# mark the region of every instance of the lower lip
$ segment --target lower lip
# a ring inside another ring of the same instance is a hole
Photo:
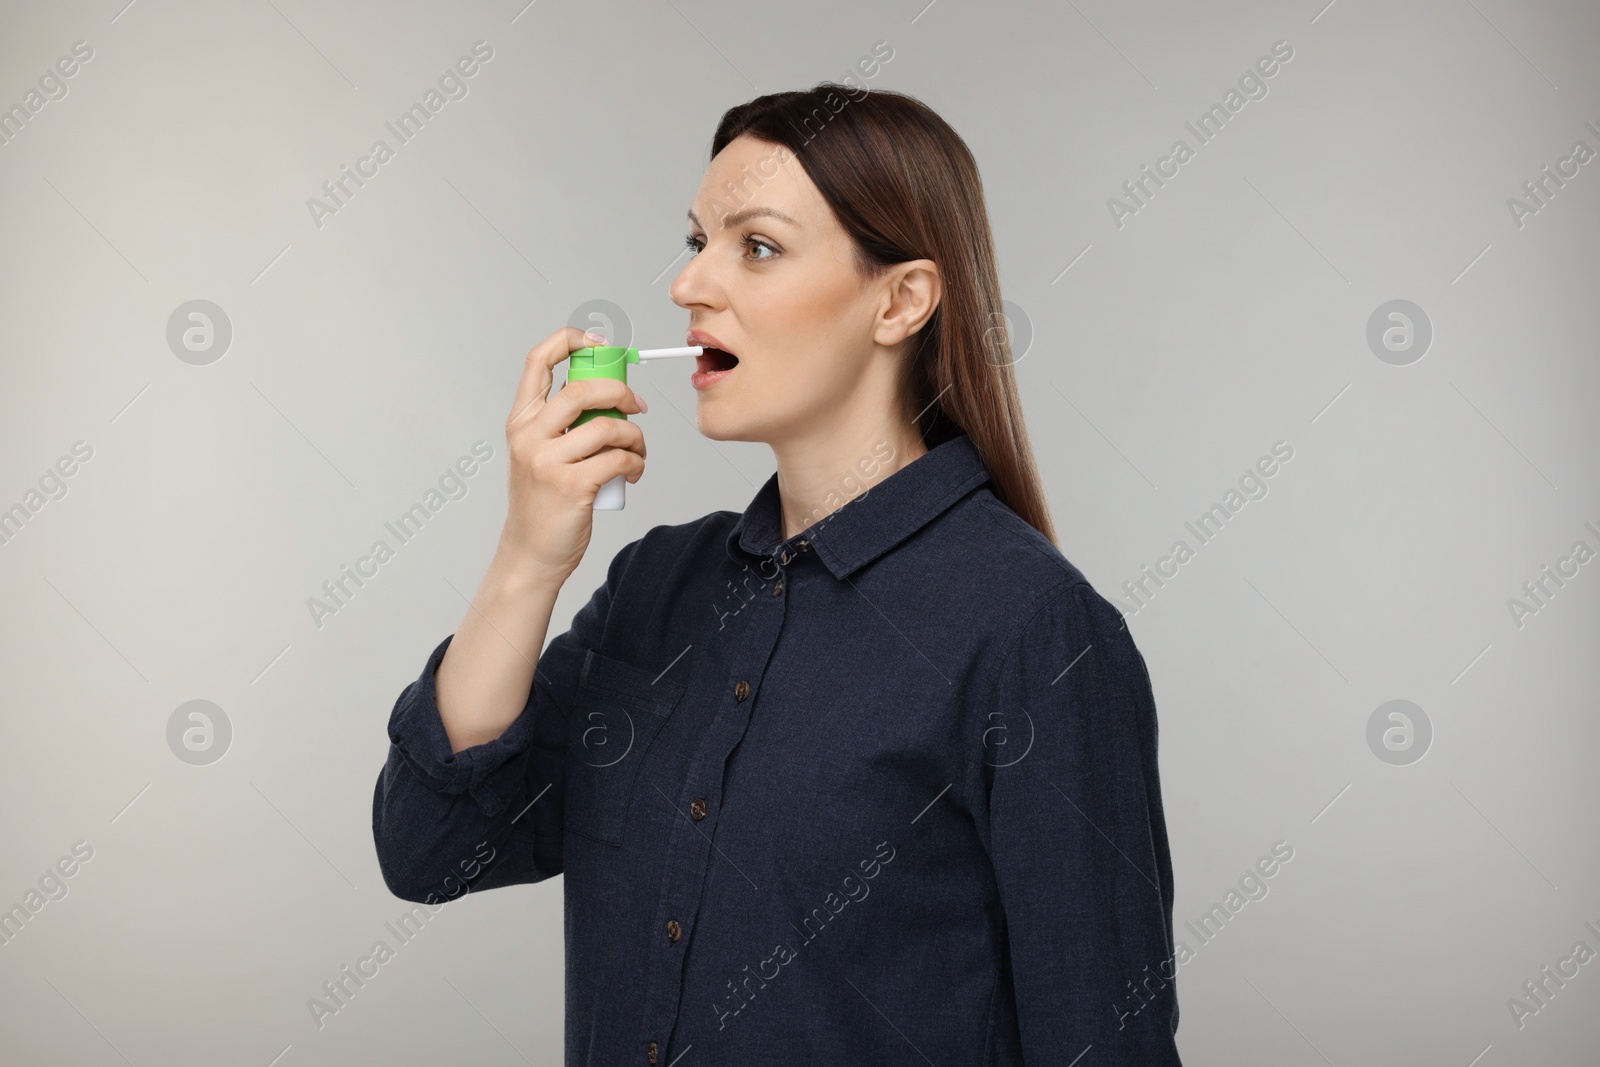
[[[691,374],[690,381],[693,387],[698,390],[706,389],[717,383],[737,369],[737,366],[723,370],[707,372],[703,371],[697,371]]]

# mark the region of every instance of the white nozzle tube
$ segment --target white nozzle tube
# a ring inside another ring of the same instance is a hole
[[[703,346],[687,346],[689,347],[666,348],[646,350],[640,349],[637,356],[641,362],[652,359],[674,357],[697,356],[703,354]]]

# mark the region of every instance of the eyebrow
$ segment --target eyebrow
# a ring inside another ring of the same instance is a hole
[[[724,216],[721,223],[723,227],[733,226],[755,217],[771,217],[797,227],[800,225],[796,220],[781,212],[771,208],[763,207],[750,207]],[[694,225],[701,226],[700,220],[691,208],[687,213],[687,217]]]

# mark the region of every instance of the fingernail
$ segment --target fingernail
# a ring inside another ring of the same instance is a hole
[[[642,412],[648,412],[648,406],[642,396],[640,396],[635,390],[634,395],[639,405]]]
[[[587,339],[602,345],[606,343],[606,337],[593,331],[586,331],[584,336]]]

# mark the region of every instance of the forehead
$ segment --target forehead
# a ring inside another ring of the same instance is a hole
[[[726,145],[708,165],[690,211],[702,227],[713,228],[724,218],[748,208],[766,208],[786,214],[802,227],[818,226],[826,216],[824,201],[793,151],[783,146],[741,135]]]

